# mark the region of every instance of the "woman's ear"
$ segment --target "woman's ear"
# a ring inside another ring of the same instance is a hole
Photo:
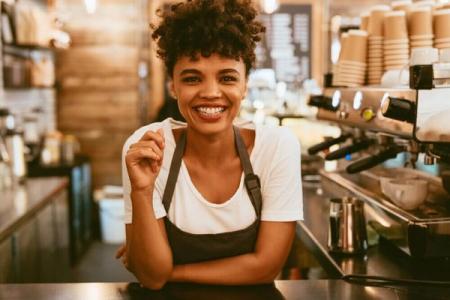
[[[176,100],[177,98],[174,88],[174,84],[172,79],[170,79],[167,83],[167,89],[169,93],[169,94],[172,98]]]

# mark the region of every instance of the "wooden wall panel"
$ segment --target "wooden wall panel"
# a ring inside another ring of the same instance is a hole
[[[136,76],[126,76],[119,74],[115,75],[113,74],[109,74],[102,76],[94,74],[87,77],[83,77],[71,75],[68,74],[59,80],[59,85],[62,89],[62,93],[70,93],[79,91],[80,89],[89,90],[104,90],[113,91],[118,90],[131,89],[135,90],[138,88],[139,80]]]
[[[97,45],[93,46],[88,46],[74,47],[67,51],[60,52],[57,59],[59,66],[57,72],[58,77],[63,77],[69,74],[71,75],[86,76],[95,75],[99,76],[104,75],[108,76],[120,74],[126,76],[137,76],[138,50],[136,46],[132,47],[128,46],[114,45],[102,46]]]
[[[82,153],[86,154],[91,158],[94,188],[107,184],[121,184],[121,153],[123,144],[129,135],[141,126],[140,117],[141,98],[139,92],[138,64],[142,53],[142,14],[136,6],[137,1],[126,0],[114,1],[99,1],[97,13],[91,17],[85,13],[82,1],[67,0],[62,8],[66,13],[67,20],[64,29],[71,35],[72,41],[71,48],[57,53],[58,103],[58,122],[60,131],[76,135],[80,141]]]

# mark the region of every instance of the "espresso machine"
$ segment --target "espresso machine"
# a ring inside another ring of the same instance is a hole
[[[450,77],[450,73],[440,72],[431,66],[411,66],[410,86],[395,88],[385,88],[377,86],[348,87],[326,86],[321,95],[312,95],[308,104],[318,108],[317,119],[337,124],[341,129],[341,136],[329,139],[308,149],[309,155],[321,154],[325,160],[338,160],[336,171],[320,171],[322,186],[325,191],[333,197],[356,197],[365,201],[366,220],[384,241],[407,256],[422,259],[450,259],[450,125],[450,84],[444,84]],[[428,192],[425,201],[415,209],[405,209],[396,204],[383,193],[380,183],[385,176],[400,178],[410,177],[419,178],[428,182]],[[416,169],[419,158],[424,165],[433,165],[440,171],[433,174]],[[388,163],[399,155],[404,158],[404,165],[400,168],[389,168]],[[332,146],[340,148],[333,151]]]
[[[0,108],[0,161],[1,167],[0,167],[2,179],[0,183],[0,188],[5,188],[9,187],[14,183],[22,183],[25,181],[27,173],[27,168],[25,158],[26,151],[23,137],[23,133],[17,125],[14,115],[6,108]]]

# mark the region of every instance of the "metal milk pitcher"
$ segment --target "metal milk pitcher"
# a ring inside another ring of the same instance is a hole
[[[368,246],[367,237],[366,225],[364,213],[364,203],[363,201],[353,197],[345,197],[341,198],[334,198],[330,200],[329,230],[328,239],[328,247],[330,251],[339,253],[352,254],[362,253],[366,251]]]

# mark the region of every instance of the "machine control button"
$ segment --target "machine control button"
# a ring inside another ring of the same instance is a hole
[[[389,97],[385,97],[380,106],[381,112],[383,116],[389,118],[394,119],[400,121],[405,121],[411,123],[415,123],[415,111],[416,111],[414,103],[405,99],[399,98]]]
[[[363,95],[361,91],[357,91],[354,96],[353,103],[353,109],[355,110],[359,110],[361,108],[363,100]]]
[[[361,116],[363,119],[363,120],[367,121],[367,122],[372,120],[376,115],[376,114],[373,109],[369,107],[370,108],[366,108],[362,111]]]
[[[333,98],[322,95],[311,95],[308,103],[311,107],[312,106],[324,109],[330,111],[337,111],[339,104],[340,101],[337,101],[335,96],[333,96]]]

